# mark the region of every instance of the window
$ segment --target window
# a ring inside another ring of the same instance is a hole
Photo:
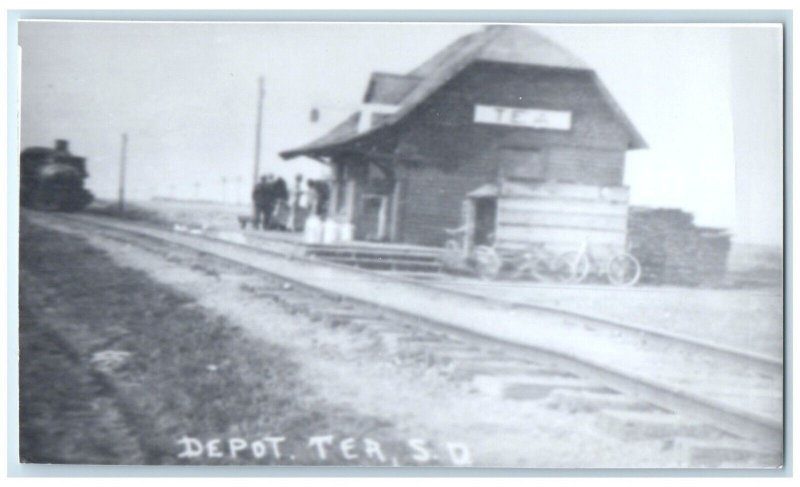
[[[536,149],[503,148],[499,151],[500,165],[500,169],[502,177],[510,179],[544,179],[546,176],[546,163],[543,151]]]

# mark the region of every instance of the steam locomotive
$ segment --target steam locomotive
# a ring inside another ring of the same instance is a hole
[[[73,156],[68,150],[68,140],[56,140],[55,148],[37,147],[30,147],[22,151],[20,158],[21,181],[20,196],[20,206],[49,211],[78,211],[83,209],[93,201],[93,194],[84,188],[84,181],[88,176],[85,166],[86,158]]]

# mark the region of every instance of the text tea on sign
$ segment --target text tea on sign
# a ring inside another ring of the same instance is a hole
[[[571,126],[571,112],[539,109],[527,109],[508,107],[477,105],[475,107],[474,120],[477,123],[484,123],[502,125],[528,127],[540,129],[563,130],[570,130]]]

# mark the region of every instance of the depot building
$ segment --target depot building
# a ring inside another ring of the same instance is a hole
[[[459,39],[408,74],[372,73],[363,100],[363,108],[317,140],[280,154],[285,159],[307,156],[332,167],[333,185],[328,217],[354,226],[355,239],[439,246],[448,238],[445,229],[463,227],[472,245],[496,241],[498,245],[523,246],[533,242],[572,246],[585,240],[621,248],[626,242],[629,190],[623,185],[626,151],[647,147],[643,139],[595,73],[584,61],[529,28],[518,26],[492,26]]]

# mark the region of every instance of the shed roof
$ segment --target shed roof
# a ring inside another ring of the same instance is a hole
[[[403,119],[437,90],[472,63],[479,61],[498,62],[593,71],[582,60],[553,42],[527,27],[510,25],[496,25],[462,37],[404,76],[374,72],[364,101],[399,105],[399,109],[390,116],[383,117],[367,131],[358,132],[359,111],[353,114],[325,135],[303,146],[280,153],[281,157],[288,159],[301,155],[319,153],[366,137]],[[647,144],[596,74],[592,76],[601,94],[618,120],[624,125],[631,137],[630,149],[645,148]]]

